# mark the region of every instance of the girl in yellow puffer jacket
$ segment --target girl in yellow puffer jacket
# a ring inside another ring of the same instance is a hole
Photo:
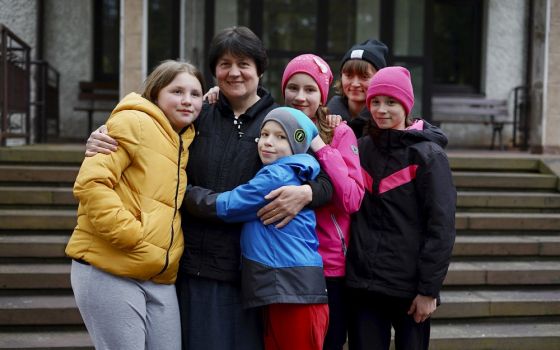
[[[188,158],[188,150],[195,133],[193,123],[202,109],[203,79],[200,71],[189,63],[165,60],[147,77],[142,95],[130,93],[116,106],[107,122],[111,137],[118,141],[119,146],[116,152],[88,157],[83,162],[74,186],[74,194],[79,201],[78,222],[65,251],[72,258],[71,281],[77,304],[96,349],[181,349],[179,309],[174,284],[184,244],[178,208],[183,199],[187,183],[185,170]]]

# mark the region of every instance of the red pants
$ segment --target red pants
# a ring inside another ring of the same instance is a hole
[[[325,336],[328,328],[328,304],[271,304],[266,308],[265,315],[265,350],[322,350]]]

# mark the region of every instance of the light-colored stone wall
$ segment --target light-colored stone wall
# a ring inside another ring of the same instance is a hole
[[[548,8],[548,0],[534,0],[534,8],[532,9],[533,23],[531,30],[532,46],[532,52],[530,92],[530,109],[529,124],[530,128],[529,137],[529,145],[531,150],[538,153],[542,152],[543,138],[543,118],[545,111],[545,95],[546,93],[545,84],[547,77],[547,34],[549,25]]]
[[[551,0],[549,3],[549,26],[547,38],[548,42],[547,46],[548,50],[547,55],[547,72],[545,101],[545,105],[543,119],[543,152],[560,154],[560,2]]]
[[[59,93],[60,113],[60,133],[62,137],[84,137],[88,134],[87,127],[87,117],[85,112],[75,112],[73,108],[79,104],[78,98],[80,81],[91,81],[93,76],[93,0],[80,0],[78,6],[76,0],[45,0],[44,58],[60,73],[60,89]]]
[[[121,10],[120,14],[121,18],[120,30],[121,34],[120,67],[120,98],[132,91],[140,91],[142,83],[146,76],[147,72],[147,52],[146,48],[147,42],[147,0],[121,0]]]
[[[35,59],[35,49],[37,41],[37,0],[21,0],[17,1],[9,0],[0,0],[0,23],[7,27],[10,30],[17,36],[26,42],[32,48],[31,53],[31,59]]]
[[[488,0],[485,4],[485,22],[483,26],[482,53],[483,58],[481,67],[482,91],[488,98],[497,99],[506,99],[510,101],[510,117],[513,121],[513,100],[512,89],[517,86],[523,85],[525,76],[527,51],[526,35],[528,6],[526,0]],[[443,130],[448,134],[451,147],[486,147],[490,145],[492,134],[491,126],[472,124],[451,124],[443,126]],[[505,125],[503,132],[504,145],[511,145],[513,129],[512,125]]]
[[[184,40],[181,44],[184,48],[184,56],[183,58],[189,61],[203,71],[206,69],[206,60],[204,56],[204,0],[183,0],[185,10],[183,14],[185,23],[183,36]],[[208,85],[211,82],[207,82]]]

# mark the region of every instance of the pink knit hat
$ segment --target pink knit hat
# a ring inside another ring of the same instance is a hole
[[[333,75],[329,66],[323,59],[313,54],[303,54],[292,59],[287,65],[284,71],[282,79],[282,93],[284,97],[285,88],[289,79],[295,74],[300,73],[305,73],[312,77],[317,84],[319,88],[321,95],[322,104],[325,105],[328,97],[329,88],[333,79]]]
[[[414,95],[411,80],[410,73],[406,68],[399,66],[393,66],[380,69],[373,77],[370,83],[367,93],[366,106],[369,109],[371,99],[376,96],[380,95],[392,97],[400,102],[404,108],[407,116],[408,116],[414,104]]]

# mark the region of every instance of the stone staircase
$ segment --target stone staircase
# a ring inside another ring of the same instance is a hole
[[[492,153],[481,155],[449,154],[458,191],[457,237],[452,264],[442,294],[442,305],[434,314],[431,349],[464,350],[560,349],[560,185],[556,174],[560,174],[560,159],[543,159],[523,154]],[[83,156],[83,148],[74,146],[53,146],[48,149],[43,145],[18,148],[0,148],[0,349],[93,349],[74,302],[69,281],[69,260],[64,257],[64,246],[75,224],[76,203],[70,190]]]
[[[560,349],[560,183],[558,179],[560,160],[551,158],[541,160],[535,157],[503,155],[496,154],[481,156],[450,154],[450,159],[458,194],[456,222],[457,234],[453,257],[442,295],[442,305],[434,314],[431,349],[483,350]]]
[[[51,146],[38,145],[20,148],[0,148],[0,349],[47,349],[51,350],[93,349],[73,297],[69,280],[70,264],[64,253],[66,243],[76,223],[76,212],[77,204],[72,194],[72,187],[83,156],[83,150],[75,146]]]

